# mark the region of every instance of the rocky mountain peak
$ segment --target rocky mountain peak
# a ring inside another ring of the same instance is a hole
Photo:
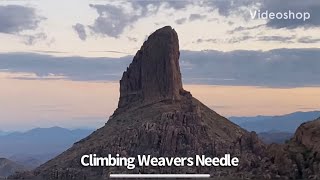
[[[132,62],[124,73],[120,81],[120,97],[118,107],[120,108],[132,104],[148,104],[165,100],[180,100],[180,94],[183,90],[179,65],[179,58],[180,54],[179,49],[179,42],[177,32],[169,26],[167,26],[157,30],[148,37],[141,48],[136,54]]]

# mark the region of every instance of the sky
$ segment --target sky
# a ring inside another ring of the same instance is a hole
[[[119,94],[118,82],[123,72],[130,63],[135,53],[151,33],[157,29],[170,24],[178,33],[181,53],[180,62],[185,88],[210,107],[224,116],[276,115],[299,111],[320,110],[320,87],[320,1],[316,0],[236,0],[220,0],[200,1],[178,0],[164,1],[146,0],[130,1],[82,0],[55,1],[47,0],[0,0],[0,130],[22,130],[38,127],[60,126],[71,128],[96,128],[102,126],[116,108]],[[251,19],[250,12],[255,10],[274,12],[307,12],[312,15],[307,21],[297,20]]]

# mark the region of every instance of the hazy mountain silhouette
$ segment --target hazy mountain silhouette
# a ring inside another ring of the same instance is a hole
[[[277,116],[266,116],[244,117],[230,117],[229,119],[243,128],[249,131],[256,131],[257,133],[275,131],[294,133],[297,128],[303,123],[315,119],[320,116],[320,111],[311,111],[309,112],[296,112],[288,114]]]
[[[60,153],[64,151],[77,141],[85,137],[90,134],[92,130],[79,129],[75,130],[71,130],[63,128],[57,127],[50,128],[37,128],[30,130],[26,132],[16,132],[1,136],[0,137],[0,157],[5,157],[25,165],[28,167],[35,167],[41,164]]]

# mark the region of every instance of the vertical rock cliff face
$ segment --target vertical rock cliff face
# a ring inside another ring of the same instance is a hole
[[[150,35],[147,41],[145,41],[142,47],[136,54],[131,64],[123,74],[123,76],[120,82],[120,98],[118,106],[120,108],[130,105],[144,104],[148,104],[161,101],[162,100],[180,100],[180,94],[183,90],[179,65],[179,43],[177,34],[171,27],[167,26],[156,31]]]

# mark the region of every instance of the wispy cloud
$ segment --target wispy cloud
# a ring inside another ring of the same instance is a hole
[[[297,37],[295,36],[260,36],[259,38],[258,36],[258,41],[271,41],[275,42],[288,43],[293,43],[295,38]]]
[[[254,86],[287,87],[320,86],[319,68],[320,49],[275,49],[268,51],[246,51],[248,50],[226,52],[210,50],[206,51],[181,51],[180,62],[184,82],[189,83],[219,85],[243,85]],[[6,54],[0,54],[0,69],[6,69],[6,72],[21,73],[31,73],[35,74],[35,78],[42,78],[48,80],[54,76],[53,75],[76,81],[119,81],[123,72],[132,60],[133,56],[127,56],[119,58],[95,58],[73,57],[59,57],[28,53],[8,53]]]
[[[310,36],[304,36],[306,37],[302,37],[298,39],[298,42],[301,43],[311,44],[314,43],[319,43],[320,42],[320,38],[313,38]]]

